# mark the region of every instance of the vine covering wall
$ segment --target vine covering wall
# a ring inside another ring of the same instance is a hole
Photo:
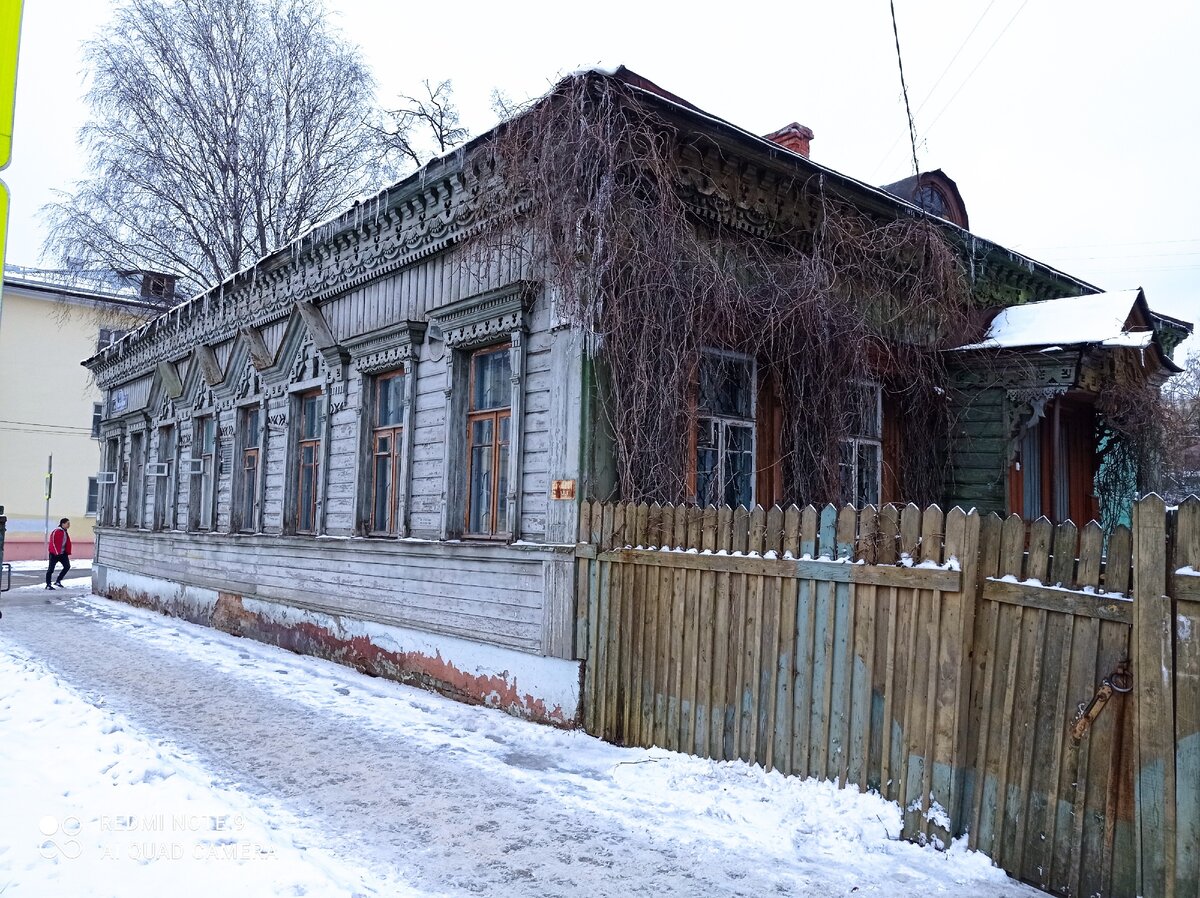
[[[697,173],[686,160],[724,155],[712,138],[676,127],[626,83],[599,75],[578,75],[561,83],[553,95],[502,127],[491,147],[502,190],[494,195],[492,240],[513,232],[510,210],[518,207],[526,246],[546,273],[562,313],[587,332],[608,376],[602,411],[612,420],[620,497],[627,500],[687,501],[690,440],[695,429],[695,377],[702,349],[733,350],[756,358],[761,379],[773,390],[781,413],[780,462],[786,502],[837,502],[840,492],[838,445],[858,418],[856,380],[881,382],[896,407],[904,459],[898,482],[904,499],[923,503],[940,500],[950,422],[941,349],[979,336],[983,324],[959,257],[934,224],[919,216],[899,218],[871,215],[835,193],[819,175],[780,177],[774,187],[775,206],[752,227],[710,211],[738,198],[715,195],[711,182],[701,205],[694,201]]]

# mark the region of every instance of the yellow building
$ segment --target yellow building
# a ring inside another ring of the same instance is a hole
[[[88,278],[52,271],[6,265],[0,302],[0,503],[8,517],[4,561],[46,558],[46,521],[52,529],[62,517],[72,518],[73,557],[91,557],[97,497],[96,477],[100,455],[96,435],[102,394],[80,362],[145,318],[147,310],[158,303],[143,297],[142,276]],[[49,504],[46,499],[48,463],[54,458]]]

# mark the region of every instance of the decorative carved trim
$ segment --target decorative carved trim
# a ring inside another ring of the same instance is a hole
[[[1023,404],[1043,404],[1047,401],[1057,396],[1066,394],[1070,388],[1068,384],[1054,384],[1039,387],[1008,389],[1006,394],[1010,400]]]
[[[181,398],[184,387],[176,365],[169,361],[159,361],[157,368],[162,385],[167,397],[173,400]]]
[[[361,375],[371,375],[409,365],[417,359],[426,331],[426,326],[423,322],[405,321],[345,343],[354,367]]]
[[[260,329],[251,327],[243,327],[240,331],[241,336],[247,347],[251,363],[256,370],[261,372],[269,368],[274,362],[273,355],[266,345]]]
[[[233,392],[233,398],[240,401],[261,393],[263,386],[260,370],[251,356],[245,365]]]
[[[404,191],[381,197],[373,216],[367,212],[372,204],[349,211],[335,222],[317,229],[291,247],[291,259],[271,257],[242,277],[166,312],[149,327],[99,354],[90,366],[102,388],[127,380],[164,358],[183,356],[193,345],[220,343],[247,327],[257,328],[288,317],[298,301],[315,303],[389,275],[478,232],[483,223],[479,215],[480,197],[492,175],[473,160],[463,166],[458,155],[444,165],[457,168],[440,177],[404,185]]]
[[[536,285],[528,281],[519,281],[498,290],[491,291],[444,306],[429,313],[430,320],[441,331],[444,344],[451,349],[465,348],[490,342],[500,337],[508,337],[515,333],[524,332],[526,328],[526,313],[532,304]]]

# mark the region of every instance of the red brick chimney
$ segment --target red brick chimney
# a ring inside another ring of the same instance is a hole
[[[810,141],[814,139],[814,134],[811,129],[796,122],[792,122],[774,133],[766,135],[765,139],[770,140],[782,146],[807,158],[810,156]]]

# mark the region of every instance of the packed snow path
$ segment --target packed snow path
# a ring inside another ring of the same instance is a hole
[[[355,673],[348,669],[93,597],[25,588],[5,594],[0,634],[0,761],[0,891],[5,897],[60,894],[78,876],[93,895],[150,895],[167,876],[173,894],[211,894],[220,874],[232,873],[242,895],[747,896],[921,895],[1034,896],[1041,894],[1007,880],[981,857],[958,849],[941,853],[895,841],[900,811],[875,797],[785,778],[740,764],[715,763],[659,751],[615,748],[580,733],[554,730]],[[237,813],[240,840],[254,839],[250,856],[204,863],[205,841],[194,832],[112,832],[114,818],[137,830],[150,794],[170,825],[171,815]],[[76,857],[63,858],[37,829],[70,814],[78,819]],[[64,805],[47,808],[47,794]]]

